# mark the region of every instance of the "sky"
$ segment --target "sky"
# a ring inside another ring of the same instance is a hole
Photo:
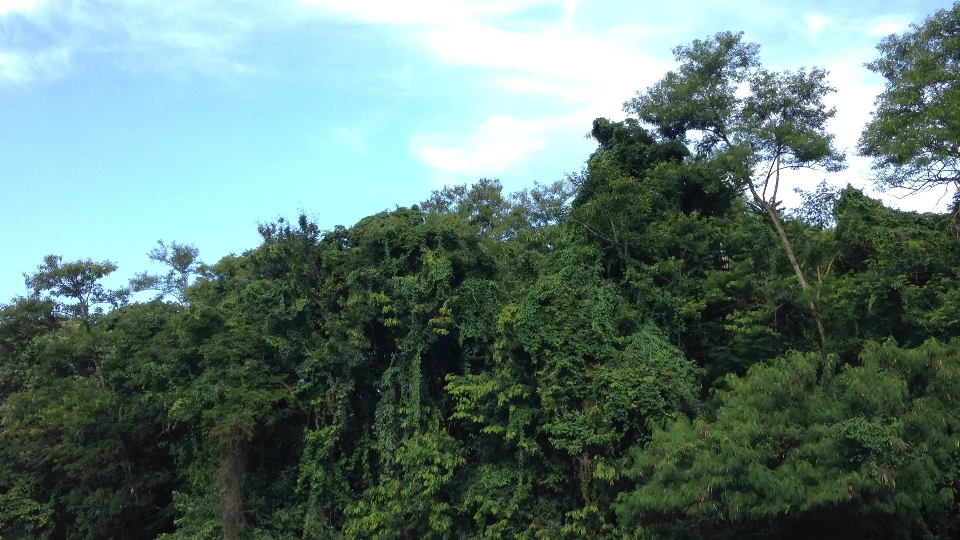
[[[886,35],[902,32],[950,3],[921,0],[839,2],[820,0],[797,2],[698,0],[678,3],[625,0],[122,0],[0,0],[0,303],[24,293],[23,272],[32,273],[48,253],[70,259],[112,260],[120,268],[106,283],[118,288],[137,272],[163,270],[146,256],[159,239],[195,245],[206,263],[258,246],[257,225],[306,213],[324,229],[351,224],[371,214],[417,203],[442,186],[497,177],[508,192],[553,182],[580,170],[596,143],[585,137],[595,117],[623,120],[622,104],[676,66],[671,48],[724,31],[744,31],[746,40],[760,43],[763,66],[777,70],[819,66],[829,70],[837,114],[830,126],[839,147],[849,150],[847,172],[799,177],[793,181],[809,190],[823,178],[834,185],[870,188],[869,162],[854,155],[855,144],[885,81],[863,67],[878,56],[874,46]],[[944,208],[950,197],[931,192],[917,197],[883,196],[892,206],[923,211]]]

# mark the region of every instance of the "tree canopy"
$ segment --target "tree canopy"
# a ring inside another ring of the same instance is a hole
[[[882,56],[866,66],[871,70],[887,79],[885,90],[877,97],[873,117],[864,130],[858,145],[859,152],[874,159],[873,166],[880,186],[921,190],[937,186],[956,187],[960,180],[960,120],[955,112],[960,109],[960,3],[954,3],[953,8],[940,10],[929,16],[921,25],[911,25],[910,30],[901,35],[889,35],[877,47]]]

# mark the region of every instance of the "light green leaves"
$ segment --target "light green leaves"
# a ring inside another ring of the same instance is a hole
[[[873,117],[863,131],[858,146],[859,153],[874,158],[873,168],[877,173],[878,186],[917,190],[957,183],[960,179],[960,68],[960,4],[955,3],[952,8],[937,11],[920,25],[913,25],[905,34],[888,36],[877,47],[882,56],[866,66],[887,79],[885,90],[878,96]]]

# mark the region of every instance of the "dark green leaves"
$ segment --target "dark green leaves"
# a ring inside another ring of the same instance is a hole
[[[759,66],[758,47],[729,32],[674,49],[680,66],[625,106],[638,118],[594,121],[591,134],[599,145],[580,174],[508,196],[496,179],[441,189],[420,205],[371,215],[352,226],[324,231],[304,216],[260,225],[262,245],[207,267],[190,244],[162,243],[148,255],[168,268],[161,276],[137,275],[133,289],[159,291],[153,302],[126,304],[126,291],[106,291],[101,282],[116,266],[49,256],[27,282],[32,294],[0,308],[0,534],[5,538],[93,539],[526,538],[957,537],[955,495],[960,486],[960,246],[944,232],[949,216],[895,211],[853,189],[804,191],[802,208],[783,219],[777,193],[782,173],[801,168],[835,170],[844,164],[825,126],[835,112],[823,102],[832,90],[822,69],[773,72]],[[954,39],[941,27],[931,44]],[[892,76],[902,67],[876,63]]]
[[[104,304],[115,307],[125,302],[129,292],[122,290],[112,291],[104,289],[99,280],[117,270],[116,265],[108,261],[96,262],[89,260],[63,263],[61,256],[49,255],[44,258],[44,264],[38,267],[37,272],[31,275],[25,275],[25,282],[36,298],[47,298],[53,300],[58,308],[66,314],[74,315],[88,322],[91,315],[102,314]]]
[[[687,46],[679,46],[673,49],[675,59],[682,64],[676,71],[668,72],[662,80],[624,105],[625,110],[636,114],[643,121],[656,127],[661,136],[687,143],[689,130],[703,131],[704,135],[697,148],[704,152],[710,152],[719,143],[731,144],[728,135],[741,101],[736,94],[738,85],[747,80],[751,70],[757,66],[759,45],[741,42],[743,33],[723,32],[705,40],[696,40]]]
[[[960,390],[960,344],[930,341],[915,349],[901,349],[894,342],[867,345],[860,357],[861,365],[835,372],[835,359],[822,360],[816,355],[792,355],[769,365],[752,367],[745,378],[729,378],[730,390],[720,394],[721,405],[713,422],[678,420],[655,434],[652,441],[634,454],[633,470],[639,488],[618,498],[618,514],[627,519],[640,519],[667,527],[675,519],[684,519],[703,534],[716,535],[719,531],[760,534],[772,537],[795,534],[811,526],[818,536],[839,537],[838,526],[848,535],[886,536],[893,532],[882,528],[892,526],[900,535],[937,526],[922,520],[951,506],[958,479],[955,474],[960,438],[960,416],[954,401]]]

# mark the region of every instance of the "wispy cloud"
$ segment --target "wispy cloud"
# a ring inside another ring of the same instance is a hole
[[[503,30],[489,25],[470,23],[448,26],[425,33],[424,41],[442,61],[454,64],[488,67],[502,67],[518,69],[526,72],[578,78],[594,77],[603,74],[609,75],[611,66],[636,66],[636,62],[645,60],[607,41],[585,34],[573,32],[558,25],[545,25],[532,31],[523,32]]]
[[[546,134],[557,121],[543,120],[524,120],[509,116],[494,116],[487,119],[469,134],[415,134],[411,140],[411,150],[423,163],[441,173],[445,174],[482,176],[502,172],[530,154],[546,148],[548,144]]]
[[[62,67],[71,59],[89,54],[109,56],[112,63],[125,66],[134,71],[190,71],[203,74],[223,73],[247,75],[258,71],[237,58],[236,51],[255,29],[286,15],[289,9],[266,9],[253,2],[216,2],[209,0],[182,1],[138,0],[0,0],[0,34],[6,34],[0,41],[0,52],[3,56],[3,74],[7,81],[30,82],[36,74],[55,64]]]
[[[272,71],[270,55],[251,53],[261,36],[280,43],[284,32],[327,24],[333,27],[386,27],[393,45],[408,48],[418,65],[430,64],[432,69],[463,68],[464,78],[489,91],[482,108],[464,113],[476,115],[474,125],[464,122],[460,131],[446,129],[447,122],[424,113],[419,135],[409,135],[411,154],[440,174],[477,175],[503,172],[551,146],[556,139],[582,136],[595,116],[621,117],[622,102],[657,80],[674,65],[669,47],[724,29],[746,29],[748,36],[770,36],[772,27],[785,34],[778,64],[788,68],[825,62],[796,51],[791,38],[817,36],[816,44],[830,55],[831,82],[841,90],[834,98],[838,106],[837,141],[852,148],[880,87],[861,66],[872,58],[875,37],[906,30],[910,18],[893,13],[863,15],[851,20],[826,1],[785,7],[758,0],[725,0],[692,7],[690,17],[679,22],[670,6],[636,9],[627,2],[584,2],[577,0],[287,0],[264,2],[258,0],[0,0],[0,83],[23,84],[67,71],[76,59],[99,55],[128,70],[242,79]],[[343,146],[362,154],[366,148],[359,133],[344,129],[336,134]],[[857,51],[841,58],[834,46]],[[289,55],[295,46],[284,41],[282,54]],[[406,65],[388,67],[403,73],[412,68]]]
[[[868,30],[868,34],[872,36],[878,37],[903,32],[909,25],[907,22],[895,20],[886,20],[874,23]]]
[[[0,0],[0,17],[14,11],[28,11],[36,5],[36,0]]]
[[[577,2],[568,0],[412,0],[401,2],[393,0],[371,0],[360,2],[353,0],[299,0],[302,4],[318,8],[325,15],[356,22],[403,25],[445,25],[501,17],[505,15],[533,7],[547,5],[557,5],[563,7],[567,13],[571,14],[575,11]]]
[[[4,52],[0,51],[0,83],[25,83],[33,80],[41,76],[48,76],[57,74],[65,68],[69,60],[69,51],[65,48],[26,52],[18,51]]]
[[[411,151],[419,160],[442,175],[458,174],[475,175],[502,172],[548,146],[550,131],[583,132],[595,116],[620,114],[620,104],[666,69],[666,64],[639,50],[638,39],[658,34],[655,29],[641,25],[597,29],[598,35],[575,22],[581,2],[575,0],[415,0],[401,3],[385,0],[358,2],[351,0],[300,0],[301,6],[321,17],[360,23],[411,27],[406,34],[407,41],[444,65],[472,68],[480,84],[513,95],[548,99],[575,107],[550,116],[520,118],[505,112],[488,117],[461,132],[418,134],[411,137]],[[541,15],[528,18],[533,11]]]
[[[820,34],[822,31],[830,22],[829,18],[819,13],[809,13],[804,16],[804,20],[809,29],[815,36]]]
[[[573,19],[576,14],[577,10],[580,0],[566,0],[564,3],[564,15],[563,19],[565,22],[569,22]]]
[[[598,116],[620,116],[620,105],[637,90],[651,84],[669,68],[669,64],[641,51],[630,42],[631,34],[653,34],[639,25],[628,31],[615,33],[619,40],[596,36],[565,21],[524,25],[521,29],[498,27],[495,23],[477,22],[458,23],[426,30],[420,33],[419,40],[437,59],[448,65],[476,68],[482,83],[506,93],[558,103],[556,114],[521,121],[509,116],[496,116],[487,119],[471,132],[447,136],[447,144],[440,144],[434,139],[415,138],[412,147],[416,156],[425,164],[443,173],[484,174],[519,163],[550,144],[547,132],[577,136],[586,131],[592,119]],[[576,6],[567,6],[567,14],[575,12]],[[451,136],[461,142],[449,144]]]
[[[27,81],[33,78],[33,71],[27,58],[23,54],[13,53],[0,53],[0,80],[4,80],[12,82],[22,82]]]

